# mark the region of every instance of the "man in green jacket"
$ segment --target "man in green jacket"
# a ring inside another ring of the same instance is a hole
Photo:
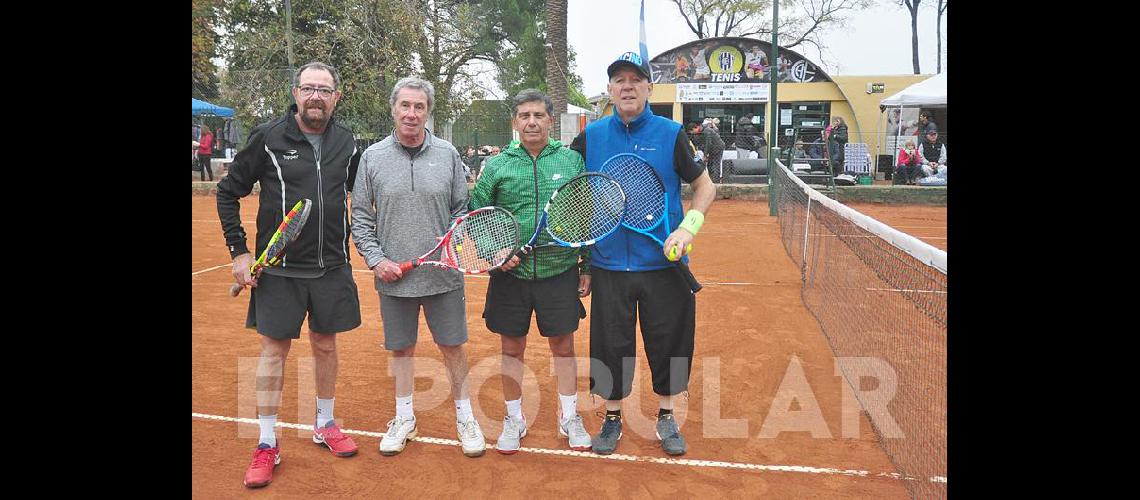
[[[514,257],[498,271],[491,273],[483,315],[488,329],[501,335],[503,389],[507,412],[496,449],[504,455],[519,451],[521,438],[527,434],[527,424],[521,410],[523,361],[532,310],[537,321],[540,335],[548,339],[553,358],[560,402],[559,433],[568,437],[570,449],[581,451],[591,450],[591,440],[577,411],[577,371],[573,335],[586,312],[580,298],[590,294],[589,254],[587,249],[548,246]],[[512,125],[522,140],[513,142],[500,154],[489,159],[470,199],[470,209],[493,205],[509,209],[519,220],[521,238],[527,242],[538,224],[542,209],[552,192],[585,169],[581,155],[548,137],[554,118],[553,102],[546,94],[533,89],[520,91],[513,101]],[[536,246],[552,241],[545,232],[537,240]]]

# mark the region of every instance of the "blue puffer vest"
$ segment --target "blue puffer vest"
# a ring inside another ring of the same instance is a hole
[[[680,179],[674,168],[674,148],[681,124],[653,114],[647,104],[642,113],[627,125],[622,122],[615,107],[614,113],[587,126],[585,131],[586,147],[585,170],[590,171],[599,171],[605,161],[614,155],[622,153],[633,153],[647,160],[660,176],[666,188],[669,228],[658,226],[654,234],[663,240],[678,226],[682,219],[682,205],[680,197]],[[675,264],[666,259],[659,244],[648,237],[623,227],[594,246],[591,253],[591,266],[614,271],[647,271],[667,268]]]

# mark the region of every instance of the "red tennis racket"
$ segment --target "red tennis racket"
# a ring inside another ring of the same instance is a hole
[[[484,273],[501,265],[517,251],[519,244],[519,224],[511,212],[501,207],[490,206],[473,210],[454,221],[448,231],[434,248],[418,258],[400,264],[401,273],[423,265],[431,265],[454,269],[467,274],[477,274]],[[440,257],[435,260],[427,260],[438,251]]]

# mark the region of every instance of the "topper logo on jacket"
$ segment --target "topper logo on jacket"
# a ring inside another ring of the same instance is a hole
[[[286,160],[292,160],[297,159],[299,158],[298,151],[296,150],[289,150],[284,152],[283,159]]]

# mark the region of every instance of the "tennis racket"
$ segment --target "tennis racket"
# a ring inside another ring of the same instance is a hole
[[[263,268],[279,265],[283,260],[287,245],[292,242],[298,237],[310,214],[312,203],[310,199],[300,199],[286,215],[271,238],[265,249],[251,267],[250,272],[251,276],[256,278]],[[245,286],[235,283],[230,287],[230,295],[236,297]]]
[[[575,248],[591,245],[611,234],[620,226],[625,209],[625,195],[619,183],[609,175],[597,172],[587,172],[575,176],[553,192],[544,209],[541,219],[529,241],[520,250],[527,253],[534,249],[551,246],[558,246]],[[536,245],[544,229],[551,241]]]
[[[664,185],[658,174],[648,162],[636,154],[622,153],[613,156],[602,165],[600,171],[608,174],[618,181],[626,194],[626,209],[621,223],[624,227],[652,238],[664,248],[664,241],[653,232],[659,227],[663,227],[667,235],[670,230],[670,224],[668,218],[668,196]],[[674,262],[694,295],[704,287],[696,279],[683,261],[679,259]],[[676,247],[670,250],[671,257],[675,256]],[[691,244],[687,249],[691,251]]]
[[[453,269],[468,274],[479,274],[500,266],[516,252],[519,239],[519,229],[517,221],[511,212],[501,207],[490,206],[473,210],[454,221],[448,231],[434,248],[420,257],[400,264],[400,269],[402,273],[423,265],[431,265]],[[426,260],[439,250],[440,255],[438,260]]]

